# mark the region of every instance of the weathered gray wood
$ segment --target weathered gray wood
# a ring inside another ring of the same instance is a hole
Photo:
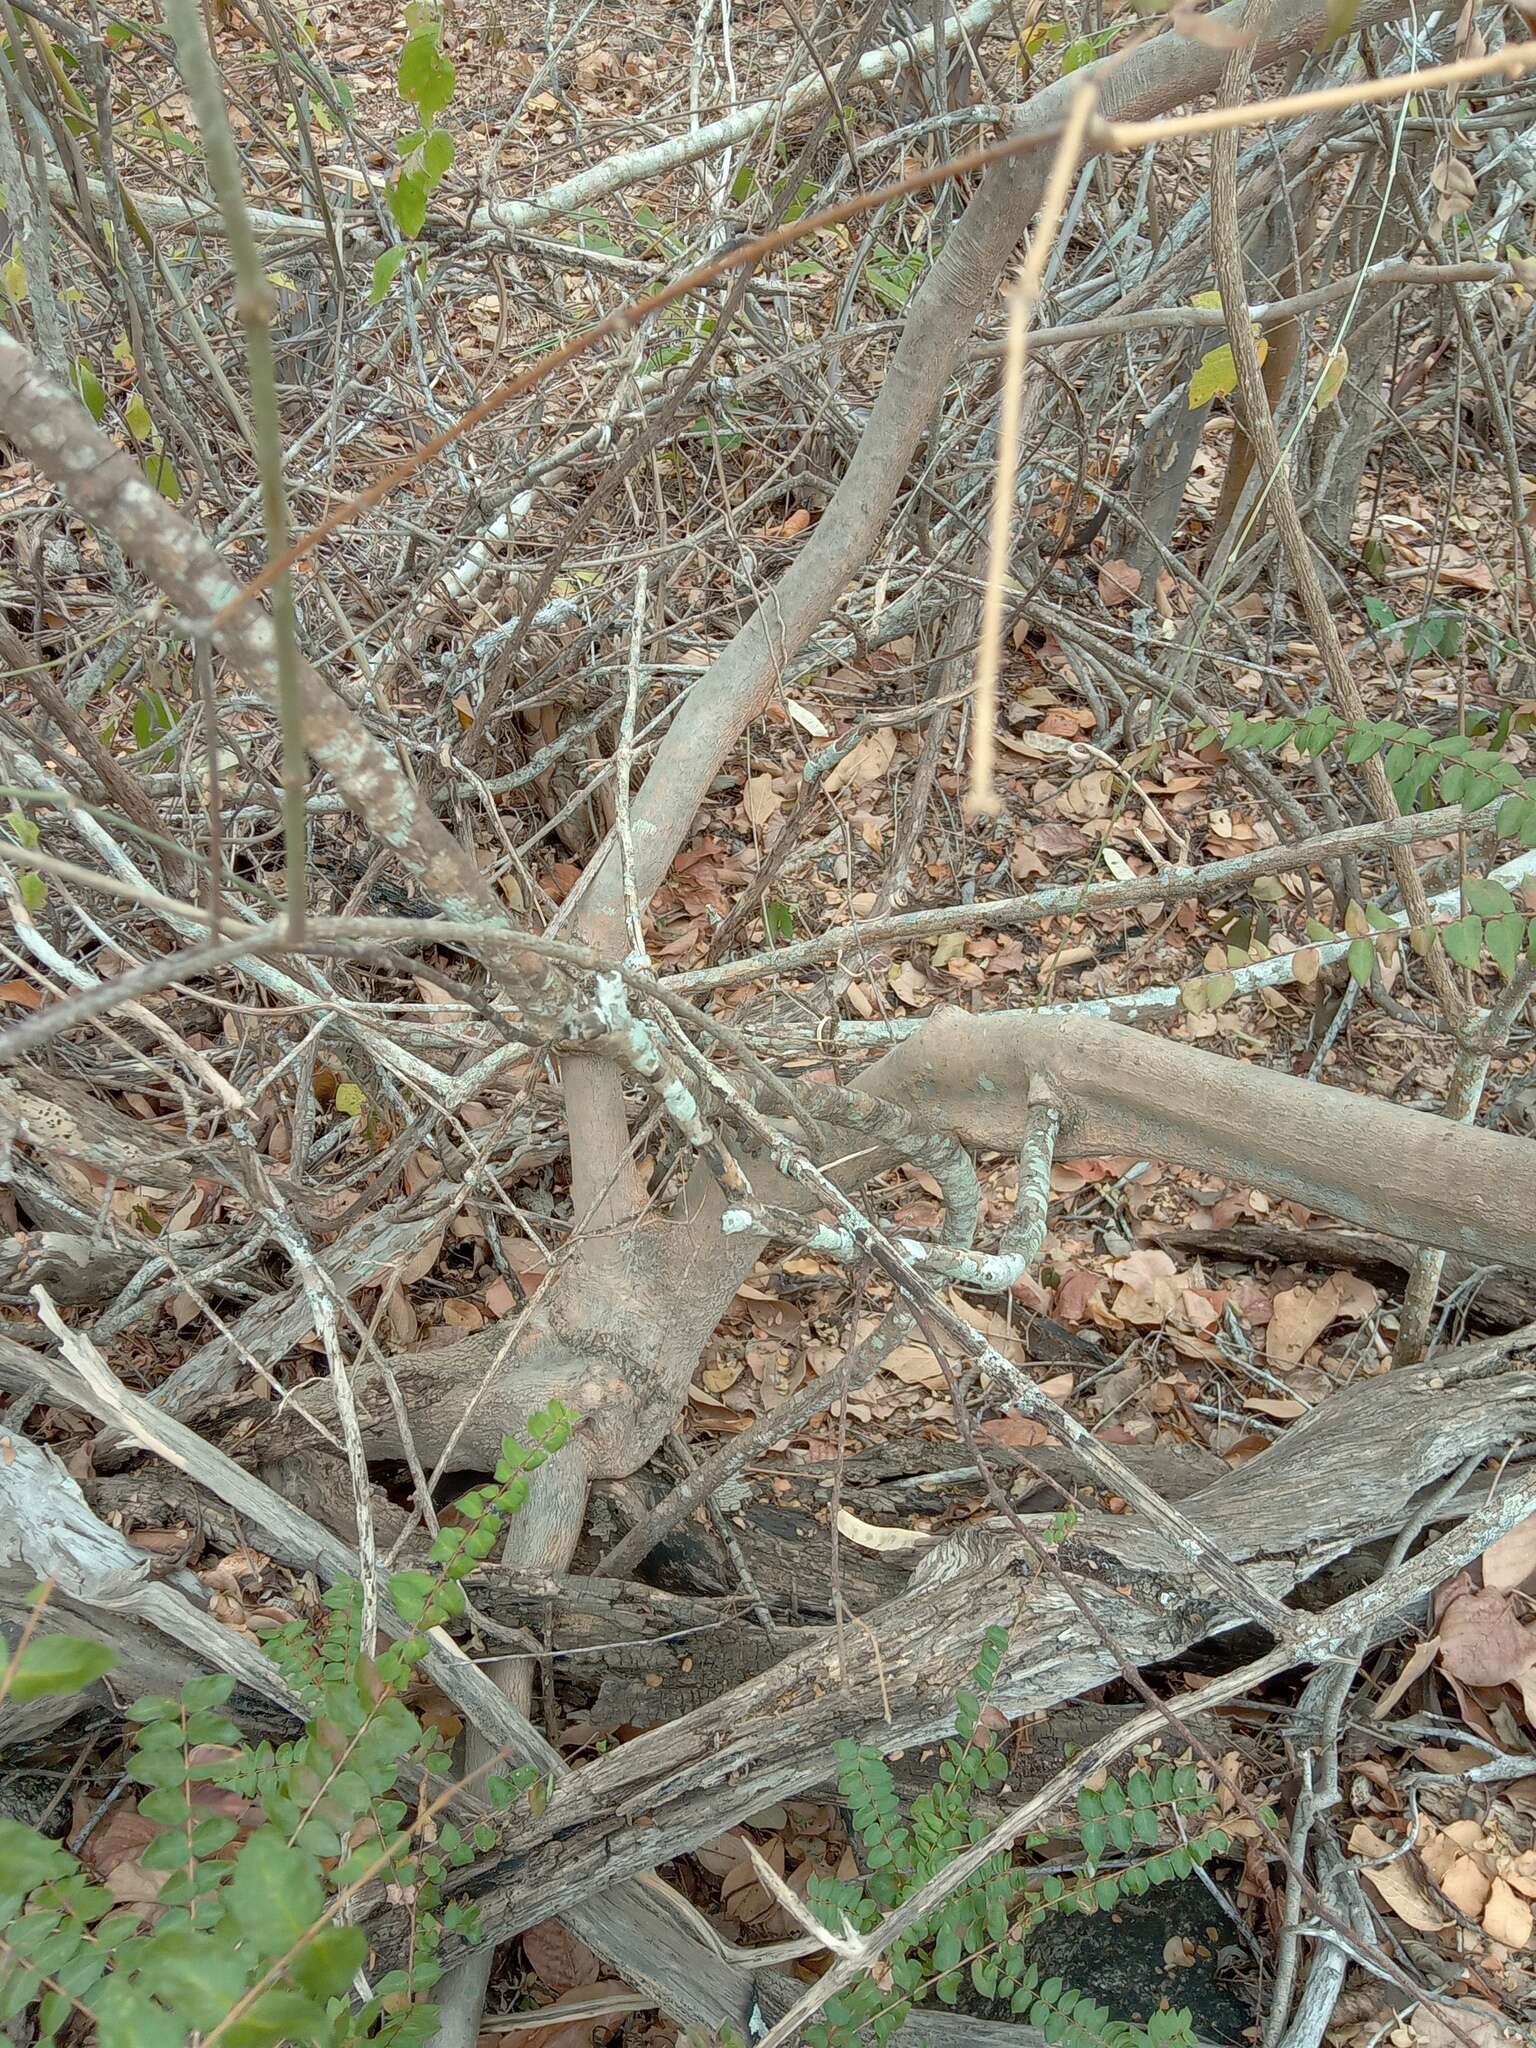
[[[1066,1577],[1124,1658],[1137,1665],[1161,1661],[1241,1620],[1166,1540],[1130,1518],[1089,1513],[1059,1551],[1047,1576],[1016,1539],[980,1555],[953,1576],[909,1592],[843,1632],[844,1669],[835,1632],[826,1631],[760,1677],[670,1727],[639,1737],[561,1784],[540,1816],[514,1818],[504,1858],[494,1858],[470,1879],[488,1926],[510,1932],[623,1871],[656,1867],[760,1809],[822,1780],[834,1740],[847,1736],[902,1747],[945,1731],[985,1627],[1000,1624],[1011,1637],[995,1697],[1012,1714],[1041,1711],[1105,1683],[1119,1666],[1061,1583]],[[1472,1455],[1500,1453],[1536,1427],[1536,1371],[1511,1355],[1536,1349],[1536,1330],[1508,1339],[1441,1356],[1433,1366],[1354,1383],[1286,1434],[1273,1448],[1196,1497],[1199,1525],[1273,1596],[1282,1595],[1362,1543],[1400,1526],[1424,1491]]]
[[[892,2038],[897,2048],[1047,2048],[1044,2031],[1026,2023],[1006,2024],[954,2013],[929,2005],[914,2013]],[[770,2026],[790,2010],[805,1987],[779,1972],[762,1972],[757,1979],[758,2007]]]

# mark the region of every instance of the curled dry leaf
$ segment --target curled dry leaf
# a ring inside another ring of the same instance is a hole
[[[1449,1675],[1467,1685],[1482,1688],[1497,1687],[1517,1680],[1536,1660],[1536,1636],[1521,1623],[1507,1594],[1497,1588],[1461,1593],[1445,1609],[1439,1623],[1441,1665]]]

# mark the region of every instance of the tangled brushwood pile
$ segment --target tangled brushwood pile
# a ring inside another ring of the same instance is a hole
[[[1535,2018],[1536,1177],[1528,1004],[1536,978],[1536,521],[1529,506],[1536,57],[1518,8],[1471,6],[1428,27],[1403,0],[917,12],[466,6],[172,0],[86,16],[1,0],[1,809],[0,1609],[15,1653],[0,1693],[0,2015],[18,2041],[643,2044],[998,2038],[1135,2048],[1263,2036],[1264,2048],[1482,2048]]]

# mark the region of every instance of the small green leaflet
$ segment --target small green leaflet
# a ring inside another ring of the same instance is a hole
[[[767,935],[774,943],[789,943],[794,937],[794,913],[791,905],[780,899],[768,897],[763,904],[763,919]]]
[[[166,700],[157,690],[146,690],[137,697],[134,706],[132,723],[135,745],[142,752],[147,751],[174,729],[176,721]],[[165,749],[161,758],[167,762],[171,759],[171,749]]]
[[[366,1098],[360,1086],[355,1081],[344,1081],[337,1086],[334,1096],[334,1105],[338,1114],[348,1118],[354,1118],[362,1114],[366,1107]]]
[[[240,1852],[224,1895],[244,1937],[266,1957],[285,1956],[321,1918],[325,1904],[324,1894],[312,1857],[286,1844],[279,1830],[268,1826],[252,1834]]]
[[[48,901],[47,883],[42,875],[34,870],[25,870],[17,877],[17,885],[24,906],[34,916],[41,913]],[[17,844],[33,850],[39,841],[39,830],[36,824],[22,812],[13,807],[4,820]]]
[[[390,1599],[404,1620],[412,1624],[419,1619],[436,1582],[427,1572],[417,1569],[408,1569],[394,1573],[389,1582]]]
[[[157,451],[145,460],[144,466],[145,474],[156,490],[172,504],[180,503],[183,494],[180,480],[170,458],[162,449]]]
[[[1468,877],[1463,886],[1463,896],[1468,909],[1486,918],[1491,918],[1515,911],[1517,907],[1509,891],[1502,885],[1490,878]]]
[[[1362,986],[1369,985],[1375,963],[1375,949],[1371,938],[1362,936],[1353,940],[1349,947],[1347,957],[1348,970],[1353,980]]]
[[[128,399],[123,410],[124,423],[131,434],[140,441],[151,442],[155,439],[155,432],[151,416],[142,395],[136,391]]]

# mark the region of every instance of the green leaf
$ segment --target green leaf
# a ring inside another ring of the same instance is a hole
[[[387,202],[400,233],[410,241],[420,233],[426,218],[429,189],[425,178],[419,171],[401,174],[387,190]]]
[[[1203,355],[1192,376],[1188,387],[1187,409],[1197,410],[1211,403],[1214,398],[1227,396],[1237,387],[1237,370],[1231,344],[1222,344]]]
[[[1187,402],[1188,410],[1198,410],[1216,398],[1229,396],[1237,388],[1238,374],[1231,344],[1223,344],[1208,352],[1202,357],[1190,380]],[[1256,344],[1260,363],[1264,361],[1269,347],[1266,338],[1258,336]]]
[[[452,97],[455,80],[455,67],[439,47],[435,28],[412,35],[403,46],[397,73],[397,85],[401,95],[415,105],[424,118],[429,119],[447,106]]]
[[[401,243],[383,251],[374,262],[369,300],[370,305],[378,305],[386,297],[395,278],[409,253],[407,245]],[[391,205],[393,211],[393,200],[391,195]]]
[[[324,1908],[324,1894],[312,1857],[288,1845],[277,1828],[265,1827],[253,1834],[240,1852],[224,1894],[241,1935],[265,1956],[276,1957],[287,1953],[319,1918]]]
[[[1484,927],[1484,937],[1487,948],[1505,982],[1511,981],[1521,953],[1525,932],[1525,919],[1517,912],[1513,914],[1489,919]]]
[[[406,1622],[418,1621],[436,1582],[426,1571],[412,1569],[395,1572],[389,1580],[389,1592],[392,1603]]]
[[[17,1891],[30,1892],[46,1881],[64,1876],[78,1867],[66,1851],[22,1823],[0,1813],[0,1888],[11,1895]]]
[[[176,722],[167,701],[157,690],[146,690],[137,696],[134,706],[132,724],[135,745],[142,752],[148,751],[161,739],[172,731]],[[163,758],[169,759],[168,751]]]
[[[92,2007],[97,2023],[97,2048],[185,2048],[187,2028],[119,1974],[109,1975],[93,1993]]]
[[[783,900],[770,896],[763,902],[763,921],[768,938],[777,943],[790,943],[794,935],[794,912],[792,906]]]
[[[124,422],[129,432],[138,440],[149,442],[155,439],[155,431],[149,410],[141,394],[136,391],[128,399],[123,412]]]
[[[200,2030],[209,2030],[225,2017],[246,1989],[249,1971],[221,1937],[183,1927],[161,1929],[144,1945],[137,1960],[137,1973],[142,1985],[187,2023]]]
[[[1351,942],[1347,956],[1348,970],[1352,979],[1363,987],[1369,984],[1375,964],[1375,949],[1371,938],[1361,936]]]
[[[1517,907],[1513,897],[1505,887],[1490,878],[1470,877],[1465,880],[1462,893],[1468,910],[1487,918],[1496,917],[1515,911]]]
[[[101,424],[105,415],[107,402],[104,388],[85,358],[76,358],[70,370],[70,384],[95,423]]]
[[[1457,920],[1445,928],[1441,936],[1447,956],[1458,965],[1474,971],[1480,962],[1483,939],[1483,920],[1475,914]]]
[[[335,2037],[322,2008],[295,1990],[276,1987],[264,1993],[240,2019],[225,2027],[218,2038],[228,2048],[278,2048],[278,2044],[328,2042]]]
[[[82,1691],[117,1665],[117,1652],[93,1641],[60,1635],[52,1635],[32,1640],[23,1651],[10,1683],[8,1698],[22,1703],[46,1696],[75,1694]]]
[[[291,1965],[291,1975],[303,1990],[318,2000],[344,1996],[367,1954],[367,1938],[363,1928],[328,1926],[319,1930]]]
[[[455,146],[451,134],[446,129],[436,128],[427,135],[422,147],[422,167],[430,188],[435,188],[455,161]]]

